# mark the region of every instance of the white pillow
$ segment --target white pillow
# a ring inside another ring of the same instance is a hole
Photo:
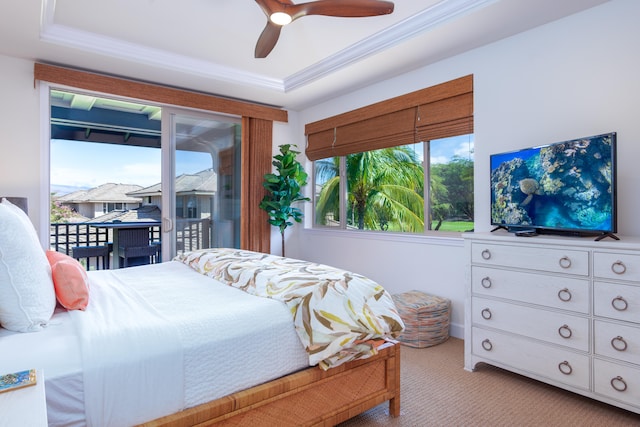
[[[40,330],[47,325],[55,309],[56,301],[55,292],[51,276],[51,269],[33,226],[28,217],[22,210],[5,199],[0,202],[0,326],[13,331],[22,332],[31,332]]]

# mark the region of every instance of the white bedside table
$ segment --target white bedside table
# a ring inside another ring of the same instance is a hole
[[[0,427],[13,427],[20,426],[39,427],[41,426],[46,427],[48,423],[47,419],[44,378],[42,369],[37,369],[37,382],[35,386],[30,386],[0,393]]]

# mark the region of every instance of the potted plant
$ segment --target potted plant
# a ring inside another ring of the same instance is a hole
[[[296,222],[301,223],[303,216],[302,210],[292,205],[296,202],[311,200],[301,194],[301,189],[307,182],[308,175],[301,164],[296,160],[296,156],[299,152],[291,149],[291,144],[284,144],[279,146],[280,154],[275,155],[272,163],[278,172],[265,174],[263,185],[267,192],[260,203],[259,208],[266,211],[269,216],[269,223],[279,228],[281,236],[282,248],[282,256],[285,256],[285,229],[294,224],[288,219],[292,218]]]

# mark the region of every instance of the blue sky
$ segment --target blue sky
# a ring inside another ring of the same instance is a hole
[[[430,149],[431,164],[447,163],[452,159],[454,155],[467,159],[469,158],[473,159],[473,154],[474,140],[473,135],[465,135],[461,136],[440,139],[432,141]]]
[[[160,182],[161,166],[161,153],[159,149],[142,147],[60,140],[53,140],[51,144],[51,186],[67,186],[85,188],[92,188],[105,183],[137,184],[146,187]],[[211,159],[209,154],[188,152],[179,152],[176,164],[176,173],[195,173],[211,167]]]

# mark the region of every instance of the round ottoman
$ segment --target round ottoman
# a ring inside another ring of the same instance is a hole
[[[405,329],[398,339],[402,344],[412,347],[420,348],[429,347],[446,341],[449,337],[449,328],[450,310],[451,304],[449,299],[427,294],[423,292],[414,290],[400,294],[392,295],[394,301],[400,315],[405,325]]]

